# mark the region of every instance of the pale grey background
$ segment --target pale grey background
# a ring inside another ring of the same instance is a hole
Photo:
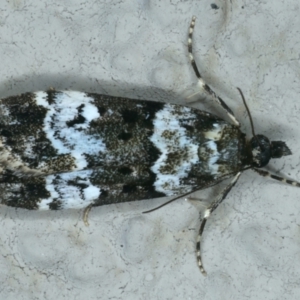
[[[126,0],[120,1],[12,0],[0,2],[0,44],[1,66],[0,95],[3,97],[29,91],[44,90],[50,87],[128,96],[133,98],[153,99],[185,104],[185,97],[197,90],[197,82],[189,63],[186,49],[188,28],[192,15],[197,16],[194,41],[195,57],[205,79],[228,103],[242,123],[243,130],[250,134],[249,121],[235,86],[242,88],[253,116],[257,131],[275,140],[286,140],[294,155],[271,163],[272,169],[299,180],[300,144],[299,114],[300,70],[299,60],[300,48],[300,34],[299,1],[214,1],[158,1]],[[164,201],[160,199],[94,208],[89,215],[90,227],[84,227],[81,211],[46,212],[33,212],[1,207],[0,270],[0,299],[252,299],[295,299],[299,297],[300,261],[300,189],[280,184],[247,170],[224,202],[208,221],[203,243],[203,261],[209,276],[203,277],[197,267],[195,257],[195,242],[199,224],[198,213],[204,206],[181,199],[151,214],[143,215],[142,211],[152,208]],[[225,116],[206,100],[203,107]],[[214,195],[221,189],[217,187],[210,193],[199,192],[197,196]],[[212,9],[211,3],[216,3],[220,9]],[[203,106],[193,102],[193,106]]]

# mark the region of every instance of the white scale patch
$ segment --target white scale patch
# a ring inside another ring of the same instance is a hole
[[[44,121],[44,130],[53,147],[57,149],[59,154],[69,154],[75,158],[76,167],[75,170],[81,170],[85,168],[87,164],[84,154],[97,155],[101,152],[105,152],[106,148],[100,136],[90,135],[86,132],[91,121],[100,117],[100,115],[96,107],[93,103],[93,98],[89,97],[83,92],[66,91],[56,94],[55,103],[50,104],[46,101],[48,93],[40,92],[35,93],[37,104],[49,109]],[[61,174],[58,181],[52,182],[56,178],[53,174],[46,177],[46,187],[51,196],[47,199],[43,199],[39,205],[39,209],[49,209],[48,204],[55,199],[59,199],[62,203],[63,208],[74,208],[79,209],[87,206],[100,196],[101,193],[99,188],[92,185],[88,179],[91,171],[74,172]],[[75,124],[71,127],[66,124],[78,117],[78,107],[82,105],[82,110],[80,113],[85,119],[85,123]],[[74,180],[79,183],[83,183],[89,186],[82,191],[78,186],[68,184],[68,181]],[[82,182],[77,180],[82,177]]]
[[[218,168],[219,170],[218,164],[216,164],[220,156],[219,152],[217,150],[217,146],[215,142],[214,141],[210,141],[206,143],[206,147],[209,148],[210,152],[210,157],[208,162],[208,166],[211,174],[214,175],[216,175],[218,172]]]
[[[89,97],[83,92],[65,91],[56,95],[55,104],[50,104],[46,101],[47,93],[43,92],[36,92],[36,98],[37,104],[43,106],[48,109],[48,111],[44,121],[44,130],[46,133],[48,139],[52,142],[52,146],[57,149],[59,154],[70,154],[75,158],[75,162],[78,170],[84,169],[87,165],[87,162],[83,154],[84,153],[92,155],[96,155],[100,152],[105,152],[105,145],[101,139],[100,136],[96,138],[85,131],[88,128],[91,121],[100,117],[97,109],[93,104],[93,98]],[[84,123],[76,124],[70,127],[66,123],[75,119],[78,115],[78,107],[84,104],[81,114],[86,120]]]
[[[215,141],[220,140],[222,136],[222,129],[219,124],[213,124],[213,129],[206,132],[205,137],[210,140],[205,144],[206,148],[209,148],[211,154],[208,163],[209,170],[212,175],[216,175],[219,170],[219,166],[215,163],[219,160],[220,154],[217,149],[217,146]]]
[[[150,139],[154,144],[162,153],[159,158],[151,168],[152,171],[157,175],[157,179],[154,184],[156,191],[162,192],[169,196],[173,195],[186,189],[189,190],[191,186],[187,187],[180,184],[180,179],[185,178],[193,165],[199,161],[198,152],[198,145],[194,144],[192,140],[186,135],[186,129],[180,125],[178,120],[183,114],[188,118],[194,119],[196,117],[188,107],[182,107],[166,104],[163,109],[157,112],[153,122],[154,126],[154,132]],[[181,161],[180,164],[176,164],[175,168],[171,174],[167,172],[161,172],[167,163],[168,155],[178,151],[184,151],[186,155]],[[167,137],[171,135],[171,139]]]
[[[60,174],[59,178],[55,175],[50,175],[46,177],[46,189],[50,192],[51,196],[47,199],[43,199],[39,204],[39,210],[49,210],[49,205],[53,200],[58,199],[61,203],[61,209],[79,209],[86,208],[90,204],[92,204],[101,194],[101,190],[97,187],[92,185],[89,179],[92,172],[91,170],[86,170],[82,171]],[[81,190],[76,185],[72,185],[68,184],[68,181],[75,181],[79,184],[84,184],[88,186]]]
[[[156,117],[154,120],[154,133],[150,139],[162,153],[160,157],[152,167],[151,170],[157,175],[157,179],[154,185],[157,191],[162,192],[169,196],[171,196],[179,192],[181,193],[188,192],[191,187],[182,185],[180,182],[181,179],[186,177],[191,169],[192,165],[199,162],[198,148],[201,146],[200,151],[210,152],[210,156],[208,162],[208,166],[210,174],[214,175],[218,173],[219,167],[217,163],[220,156],[220,154],[217,149],[216,141],[222,138],[222,132],[223,128],[218,124],[214,124],[212,129],[205,133],[205,137],[208,141],[203,145],[196,145],[186,134],[186,129],[180,125],[179,120],[183,113],[186,119],[194,120],[196,117],[188,107],[181,107],[169,105],[165,105],[164,109],[156,113]],[[162,172],[163,168],[167,162],[168,154],[182,150],[186,154],[179,164],[178,163],[175,170],[172,174]],[[168,134],[172,136],[172,138],[168,138]]]

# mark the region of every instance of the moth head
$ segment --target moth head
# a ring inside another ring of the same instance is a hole
[[[266,166],[269,162],[271,158],[280,158],[283,156],[291,155],[292,153],[285,143],[281,141],[274,141],[270,142],[268,138],[263,135],[254,135],[250,141],[251,148],[252,154],[252,163],[253,167],[261,168],[262,167]]]

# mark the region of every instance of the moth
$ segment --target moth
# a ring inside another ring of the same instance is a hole
[[[200,253],[200,241],[207,220],[211,214],[225,198],[244,170],[251,169],[262,175],[299,187],[300,183],[282,178],[260,169],[268,164],[271,158],[279,158],[292,153],[283,141],[269,141],[267,137],[254,133],[251,115],[249,114],[254,136],[248,141],[240,129],[240,124],[229,107],[202,79],[195,62],[192,50],[192,37],[195,24],[194,16],[189,27],[188,50],[192,67],[198,79],[201,89],[210,96],[215,103],[223,108],[231,120],[231,123],[208,112],[185,106],[161,102],[121,98],[104,95],[71,91],[58,91],[52,90],[23,94],[0,100],[0,192],[1,204],[19,208],[38,210],[80,209],[85,208],[84,219],[86,223],[89,210],[95,206],[168,196],[174,197],[171,201],[188,195],[195,191],[210,187],[228,178],[233,178],[226,187],[211,203],[204,212],[200,228],[196,247],[198,264],[201,271],[205,275]]]

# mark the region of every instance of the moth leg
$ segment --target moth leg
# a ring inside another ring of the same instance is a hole
[[[197,201],[199,203],[200,201],[200,205],[206,207],[207,207],[207,199],[198,198],[194,197],[190,197],[190,196],[184,199],[187,201]]]
[[[202,202],[207,200],[201,198],[188,196],[188,197],[185,198],[185,200],[190,201],[197,201]]]
[[[83,220],[85,225],[88,226],[89,226],[88,217],[89,213],[91,210],[93,206],[93,204],[88,205],[84,210],[83,215]]]
[[[207,219],[209,218],[211,214],[219,205],[226,197],[227,195],[234,186],[239,178],[242,172],[238,172],[230,183],[226,187],[216,198],[205,211],[204,214],[199,230],[198,236],[197,238],[196,249],[198,265],[203,275],[206,275],[206,272],[203,266],[201,257],[200,246],[202,236]]]
[[[203,88],[212,98],[216,103],[224,109],[229,117],[237,127],[241,127],[239,122],[234,115],[232,111],[222,99],[218,96],[216,94],[204,81],[202,78],[195,61],[192,50],[192,37],[194,29],[196,17],[194,15],[190,24],[189,30],[188,41],[188,51],[190,59],[191,64],[193,68],[195,74],[198,79],[201,88]]]
[[[293,186],[300,187],[300,183],[296,181],[291,180],[275,175],[274,175],[269,172],[265,170],[255,169],[251,169],[256,172],[260,175],[265,177],[269,177],[273,179],[277,180],[286,184],[292,185]]]

